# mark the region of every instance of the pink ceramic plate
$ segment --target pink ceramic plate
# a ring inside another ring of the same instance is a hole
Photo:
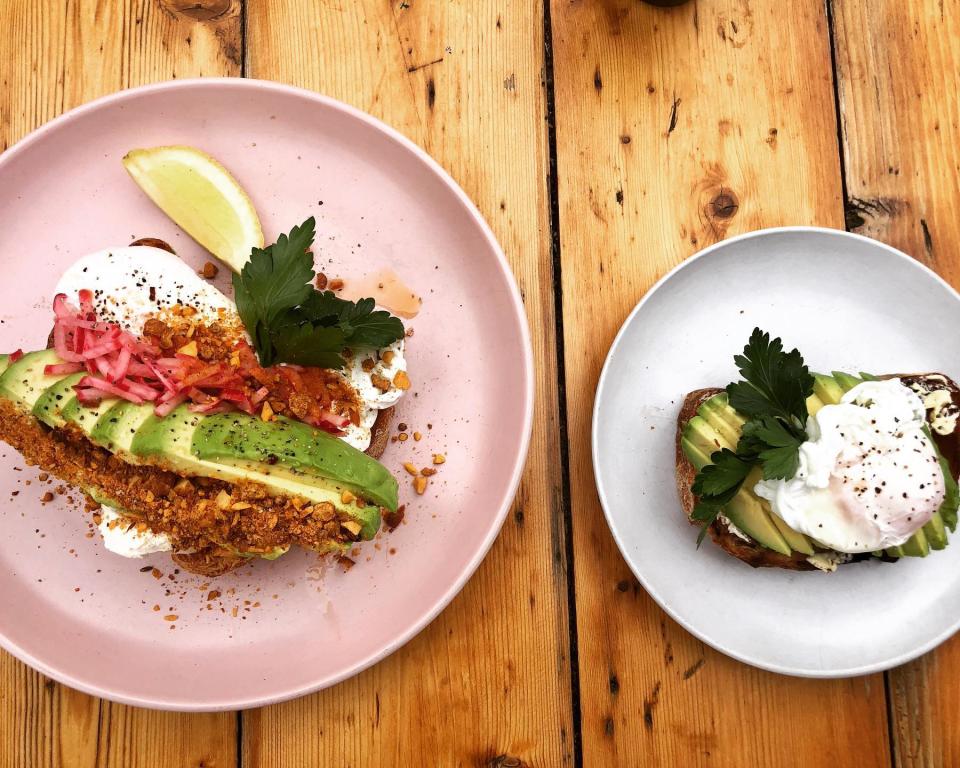
[[[169,241],[189,264],[200,266],[206,255],[139,191],[119,163],[130,148],[180,143],[198,146],[221,160],[245,186],[259,211],[268,240],[312,214],[318,220],[317,263],[329,275],[362,275],[389,265],[425,298],[407,349],[414,388],[402,402],[397,419],[425,437],[389,446],[384,461],[401,480],[401,501],[407,504],[406,524],[362,547],[353,570],[319,566],[316,556],[294,551],[274,563],[261,562],[215,581],[175,572],[167,554],[129,561],[107,552],[97,536],[87,537],[89,517],[62,495],[45,505],[40,498],[56,486],[42,482],[12,449],[0,443],[0,642],[8,651],[53,678],[86,692],[131,704],[183,710],[243,709],[295,697],[338,682],[385,657],[417,633],[459,592],[496,537],[518,484],[532,423],[532,355],[522,304],[508,266],[488,227],[463,192],[429,157],[400,135],[360,112],[315,94],[264,82],[213,79],[169,83],[121,93],[79,108],[41,128],[0,158],[3,276],[0,286],[0,348],[42,348],[50,327],[52,290],[61,271],[83,253],[152,235]],[[425,496],[417,498],[400,465],[407,460],[425,466],[435,451],[448,458]],[[162,577],[140,570],[154,564]]]

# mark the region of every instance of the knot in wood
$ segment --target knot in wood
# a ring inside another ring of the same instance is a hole
[[[488,762],[488,768],[526,768],[525,765],[521,759],[507,754],[502,754],[494,757]]]
[[[199,21],[208,21],[220,19],[230,13],[234,4],[234,0],[161,0],[164,8],[175,15],[187,17]]]
[[[713,217],[721,219],[727,219],[731,218],[737,213],[739,205],[735,195],[731,192],[724,190],[715,196],[710,203],[710,211]]]

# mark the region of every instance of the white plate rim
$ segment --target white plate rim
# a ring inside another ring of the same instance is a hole
[[[213,712],[245,710],[289,701],[336,685],[358,674],[394,653],[426,628],[457,596],[477,570],[498,537],[517,492],[527,461],[532,435],[535,398],[534,359],[529,323],[516,277],[490,226],[467,194],[445,169],[417,144],[381,120],[346,103],[311,90],[272,81],[243,77],[201,77],[170,80],[123,89],[81,104],[42,124],[0,153],[0,177],[9,162],[53,130],[89,112],[134,98],[183,89],[204,87],[273,92],[312,101],[325,108],[340,112],[371,127],[417,158],[452,192],[476,225],[506,277],[510,299],[518,319],[523,351],[522,364],[523,385],[521,394],[525,402],[519,449],[514,467],[486,536],[459,576],[426,612],[383,648],[334,675],[271,696],[233,701],[196,702],[187,700],[163,702],[119,694],[76,679],[48,665],[0,632],[0,648],[47,677],[81,692],[122,704],[151,709],[184,712]]]
[[[960,630],[960,613],[947,629],[911,650],[870,664],[832,669],[796,666],[774,663],[739,651],[712,639],[709,634],[696,628],[662,597],[627,554],[627,545],[614,520],[599,471],[599,447],[598,416],[609,370],[624,336],[646,303],[657,290],[677,274],[715,251],[749,240],[784,234],[814,234],[865,242],[903,260],[942,286],[960,303],[960,294],[936,272],[904,252],[878,240],[840,229],[812,226],[782,226],[751,231],[715,243],[697,252],[673,268],[662,277],[646,292],[624,320],[607,354],[597,384],[591,423],[591,454],[595,486],[606,521],[622,557],[645,590],[670,617],[692,635],[721,653],[753,667],[788,676],[821,679],[847,678],[881,672],[911,661],[937,647]]]

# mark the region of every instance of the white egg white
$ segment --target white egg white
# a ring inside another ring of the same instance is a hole
[[[756,485],[755,493],[770,502],[772,509],[792,528],[841,553],[869,552],[903,544],[933,516],[945,497],[945,483],[934,446],[923,429],[926,423],[924,404],[920,397],[897,379],[865,382],[847,392],[839,404],[825,406],[807,421],[808,440],[799,448],[799,472],[790,480],[763,480]]]

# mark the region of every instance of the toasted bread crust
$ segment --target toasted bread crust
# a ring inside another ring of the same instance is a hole
[[[249,559],[210,552],[197,552],[195,553],[175,553],[171,555],[173,561],[186,571],[209,577],[217,577],[232,571],[249,562]]]

